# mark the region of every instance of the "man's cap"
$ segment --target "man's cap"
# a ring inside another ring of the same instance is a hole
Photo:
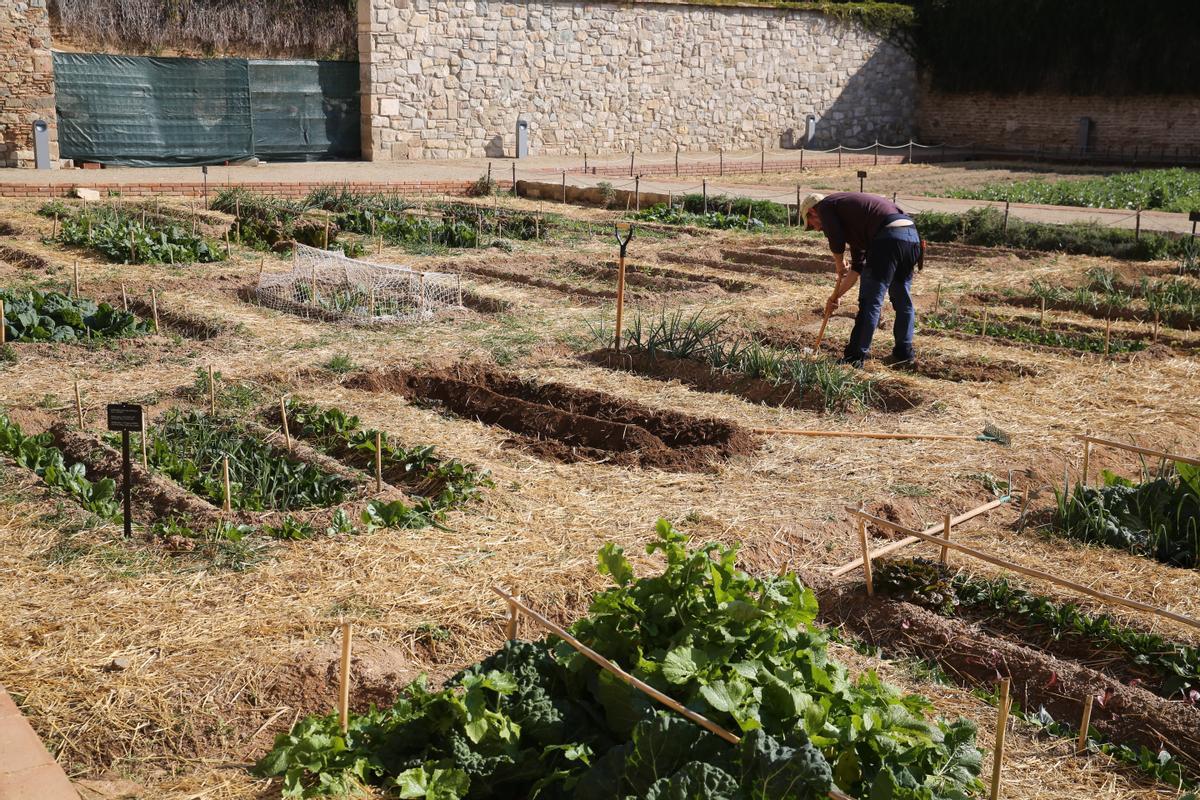
[[[799,215],[800,219],[804,224],[807,229],[807,222],[806,218],[809,211],[816,205],[825,198],[825,195],[817,193],[810,193],[802,199],[800,206]]]

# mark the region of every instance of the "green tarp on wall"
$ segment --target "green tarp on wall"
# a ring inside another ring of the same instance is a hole
[[[65,159],[140,166],[223,163],[256,155],[268,161],[358,157],[360,153],[358,86],[358,64],[350,62],[291,61],[249,61],[245,59],[194,59],[55,53],[54,60],[60,152]]]

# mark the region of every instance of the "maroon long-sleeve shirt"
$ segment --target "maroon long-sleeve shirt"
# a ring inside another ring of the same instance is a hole
[[[885,224],[908,216],[895,204],[880,195],[854,192],[838,192],[829,194],[814,206],[820,219],[831,250],[835,254],[844,253],[848,246],[851,252],[851,268],[859,272],[865,262],[867,247]]]

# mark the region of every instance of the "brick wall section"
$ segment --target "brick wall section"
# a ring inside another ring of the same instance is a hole
[[[548,155],[670,151],[678,144],[688,151],[789,146],[800,141],[809,113],[818,117],[816,146],[906,142],[912,129],[917,87],[915,63],[905,51],[861,27],[819,13],[758,7],[706,6],[664,2],[598,2],[475,0],[359,0],[359,50],[362,75],[364,158],[375,160],[513,155],[517,115],[525,113],[530,123],[530,153]]]
[[[978,148],[1056,152],[1076,152],[1080,117],[1093,118],[1092,152],[1132,157],[1136,147],[1142,155],[1187,156],[1200,154],[1200,97],[1119,97],[1030,94],[1010,96],[979,94],[945,94],[922,86],[918,108],[919,141],[966,145]]]
[[[3,0],[0,4],[0,166],[15,167],[34,167],[34,150],[31,124],[42,118],[50,124],[50,154],[52,161],[57,162],[58,154],[52,59],[50,49],[50,31],[47,0]]]

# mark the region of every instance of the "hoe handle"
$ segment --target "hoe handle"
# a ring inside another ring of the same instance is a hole
[[[768,434],[777,434],[799,436],[822,437],[868,438],[877,439],[916,439],[939,440],[965,440],[976,441],[977,437],[967,435],[949,434],[932,434],[908,433],[813,430],[809,430],[774,428],[752,428],[753,433]]]

